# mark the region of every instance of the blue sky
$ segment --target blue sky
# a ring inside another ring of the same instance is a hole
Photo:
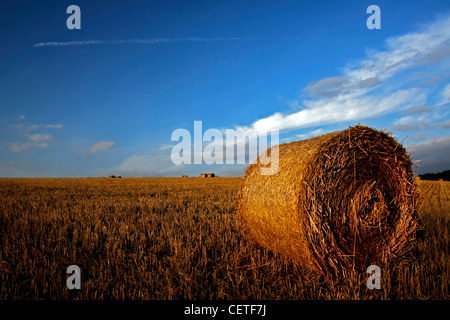
[[[163,176],[198,175],[202,172],[214,172],[223,176],[241,176],[245,165],[173,165],[170,155],[172,147],[171,134],[177,127],[193,131],[194,121],[203,121],[203,128],[240,128],[249,133],[272,129],[280,129],[280,143],[302,139],[361,123],[392,132],[421,163],[418,173],[435,172],[450,169],[450,6],[449,0],[411,1],[75,1],[2,1],[0,5],[0,176],[23,177],[70,177],[118,174],[125,176]],[[367,6],[377,4],[381,10],[381,30],[369,30],[366,26]],[[81,8],[81,30],[68,30],[66,8],[74,3]]]

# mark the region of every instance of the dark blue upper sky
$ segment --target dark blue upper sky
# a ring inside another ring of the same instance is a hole
[[[360,123],[389,130],[413,152],[414,158],[422,161],[422,172],[449,169],[450,125],[449,109],[450,93],[450,5],[448,1],[196,1],[77,1],[1,1],[0,10],[0,176],[94,176],[116,173],[131,176],[175,176],[215,171],[220,175],[241,175],[243,166],[209,165],[174,166],[170,157],[172,132],[179,127],[193,132],[194,121],[202,120],[204,130],[242,127],[248,131],[274,128],[279,129],[281,142],[298,140]],[[376,3],[381,9],[381,30],[370,30],[366,27],[367,7]],[[66,8],[73,3],[81,8],[81,30],[68,30]]]

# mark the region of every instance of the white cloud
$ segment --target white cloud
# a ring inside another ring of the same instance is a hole
[[[315,130],[314,130],[304,134],[299,134],[295,135],[297,138],[302,139],[306,139],[314,137],[325,134],[325,133],[330,132],[323,129],[324,128],[320,128]]]
[[[427,97],[426,88],[412,88],[404,89],[398,81],[390,84],[388,80],[403,71],[424,64],[441,60],[450,54],[447,49],[450,44],[450,16],[436,21],[416,32],[389,38],[386,41],[387,50],[381,51],[372,50],[367,53],[367,57],[354,65],[346,65],[341,76],[328,77],[312,83],[305,88],[311,99],[301,101],[297,106],[303,106],[302,110],[289,114],[275,113],[265,118],[257,120],[249,126],[241,127],[249,135],[253,135],[273,129],[284,130],[305,128],[342,122],[369,119],[383,114],[401,111],[426,103]],[[450,99],[450,85],[442,92],[443,98]]]
[[[49,143],[45,142],[35,143],[29,142],[25,142],[27,143],[18,144],[20,143],[12,143],[10,147],[10,150],[14,152],[18,152],[25,151],[35,148],[41,149],[50,147],[49,146]]]
[[[450,102],[450,84],[448,84],[441,93],[442,101],[441,99],[441,104],[445,104]]]
[[[389,130],[395,131],[406,132],[415,132],[424,130],[435,129],[449,129],[450,125],[450,120],[442,121],[448,114],[448,111],[441,108],[436,107],[432,108],[427,107],[423,108],[421,107],[417,107],[411,109],[406,112],[407,116],[404,116],[394,121]]]
[[[39,124],[32,124],[30,125],[26,127],[25,126],[25,130],[29,131],[41,128],[43,126]]]
[[[48,124],[44,126],[45,128],[56,129],[60,129],[64,126],[61,124]]]
[[[8,125],[8,127],[18,130],[21,136],[27,140],[24,142],[15,142],[10,145],[9,148],[10,151],[17,152],[27,151],[31,149],[42,149],[50,147],[50,143],[53,139],[53,136],[49,134],[45,133],[29,133],[32,132],[36,132],[37,129],[58,129],[62,128],[63,124],[49,124],[45,125],[39,124],[28,124],[21,122],[22,123]],[[23,115],[19,115],[18,120],[23,121],[27,118]]]
[[[50,141],[54,138],[50,135],[46,134],[25,134],[25,136],[29,141],[30,142],[20,143],[12,143],[10,146],[10,150],[14,152],[18,152],[27,151],[31,149],[42,149],[47,148],[50,146],[49,141]]]
[[[41,128],[48,129],[60,129],[64,126],[61,124],[48,124],[44,125],[40,124],[31,124],[25,125],[24,123],[20,123],[18,124],[10,124],[9,127],[20,130],[25,131],[32,131],[38,129],[43,129]],[[22,120],[26,118],[21,119]]]
[[[161,145],[159,148],[159,150],[163,151],[166,150],[171,149],[175,146],[170,144],[164,144],[166,145]]]
[[[368,58],[359,63],[358,68],[347,68],[345,73],[353,82],[376,77],[383,81],[393,76],[400,71],[420,64],[428,63],[445,58],[449,54],[448,49],[450,42],[450,17],[446,17],[437,20],[423,29],[419,32],[409,33],[403,36],[391,37],[386,40],[387,47],[387,51],[373,51],[368,53]]]
[[[104,141],[99,141],[95,143],[89,148],[88,152],[93,153],[101,152],[102,151],[106,151],[112,148],[115,144],[114,142]]]
[[[403,72],[409,71],[414,72],[416,67],[426,64],[444,60],[450,53],[448,49],[450,42],[450,17],[443,18],[423,27],[419,31],[386,39],[386,50],[370,50],[365,58],[354,64],[345,66],[341,74],[312,82],[304,89],[308,97],[290,104],[301,110],[285,114],[278,112],[258,120],[247,126],[239,126],[234,129],[242,130],[242,136],[253,138],[274,129],[282,131],[306,128],[312,128],[306,135],[311,136],[324,133],[325,129],[311,130],[316,127],[350,121],[354,122],[377,117],[387,114],[409,110],[408,116],[398,120],[396,125],[411,126],[415,120],[420,120],[419,129],[437,126],[444,129],[448,126],[447,122],[437,123],[440,115],[418,107],[427,104],[427,86],[412,88],[407,85],[409,80]],[[137,155],[127,158],[116,168],[118,172],[140,173],[151,175],[161,175],[175,172],[180,168],[171,163],[169,155]],[[437,142],[437,147],[431,142],[412,145],[411,150],[417,150],[419,156],[428,156],[427,152],[434,150],[442,155],[442,147],[446,145],[444,140]],[[446,88],[441,95],[445,98],[450,97],[450,90]],[[73,43],[64,45],[83,45],[91,43]],[[107,44],[102,42],[93,44]],[[432,164],[437,162],[427,161]]]
[[[382,98],[366,95],[365,96],[356,94],[352,96],[348,95],[340,95],[336,97],[317,100],[305,101],[307,108],[292,114],[284,115],[280,113],[276,113],[266,118],[255,121],[250,127],[243,127],[242,129],[247,132],[247,135],[252,136],[257,133],[268,132],[272,129],[284,130],[304,128],[347,121],[352,121],[365,119],[391,111],[396,109],[410,107],[420,101],[424,102],[425,96],[416,89],[409,89],[396,92],[386,97]]]
[[[51,135],[47,134],[29,134],[25,135],[28,139],[34,142],[38,142],[49,141],[53,139],[53,138]]]

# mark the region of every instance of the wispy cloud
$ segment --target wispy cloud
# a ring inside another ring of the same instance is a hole
[[[426,104],[428,96],[426,88],[420,88],[408,87],[408,77],[398,78],[402,73],[416,68],[422,65],[444,61],[450,54],[450,16],[437,20],[415,32],[386,39],[386,49],[381,51],[373,50],[368,50],[365,58],[356,63],[344,67],[340,75],[321,79],[311,83],[304,89],[306,94],[296,105],[303,110],[288,114],[276,113],[254,122],[249,126],[241,127],[248,135],[253,135],[273,129],[284,130],[297,129],[372,118],[385,114],[407,110],[417,106]],[[450,101],[450,84],[442,93],[442,102]],[[426,111],[424,109],[415,111]]]
[[[427,118],[423,117],[419,117],[407,116],[408,117],[403,117],[395,121],[390,128],[390,130],[402,132],[412,132],[425,130],[432,129],[450,129],[450,120],[447,121],[434,123]]]
[[[99,152],[106,151],[112,148],[115,144],[114,142],[106,141],[98,141],[91,146],[88,151],[90,153],[95,153]]]
[[[43,127],[45,128],[56,129],[60,129],[64,126],[61,124],[48,124]]]
[[[243,41],[255,39],[248,37],[213,37],[209,38],[195,37],[185,37],[183,38],[159,38],[137,39],[111,40],[85,40],[79,41],[57,42],[43,42],[34,44],[33,47],[39,48],[42,47],[55,47],[78,46],[101,45],[133,44],[141,44],[145,45],[160,44],[165,44],[185,42],[197,43],[208,42],[216,42],[239,41]]]
[[[30,124],[20,123],[16,123],[14,124],[10,124],[9,127],[20,130],[25,131],[30,131],[38,129],[43,129],[41,128],[48,129],[60,129],[64,126],[61,124],[48,124],[44,125],[40,124]]]
[[[33,142],[27,142],[23,143],[12,143],[10,147],[10,150],[14,152],[17,152],[26,151],[34,148],[41,149],[50,147],[48,142],[41,142],[37,143]]]
[[[421,105],[414,107],[404,112],[405,116],[395,120],[391,126],[390,129],[394,131],[407,132],[414,132],[432,129],[450,129],[450,120],[442,121],[450,114],[450,110],[445,106],[447,97],[450,102],[450,85],[447,85],[440,93],[441,98],[436,105],[433,106]]]
[[[30,140],[34,142],[41,142],[48,141],[52,140],[52,136],[48,134],[29,134],[25,136]]]
[[[32,149],[42,149],[47,148],[51,145],[49,143],[53,138],[51,135],[47,134],[25,134],[24,136],[28,141],[22,143],[18,143],[16,142],[11,144],[10,146],[10,150],[14,152],[19,152],[26,151]]]
[[[314,130],[304,134],[299,134],[295,135],[296,138],[301,139],[306,139],[321,135],[326,134],[324,133],[330,132],[323,129],[324,128],[320,128],[315,130]]]
[[[27,123],[25,122],[26,116],[22,114],[15,118],[21,122],[8,125],[9,129],[10,128],[16,129],[20,135],[22,142],[14,142],[9,145],[9,150],[13,152],[18,152],[27,151],[33,149],[41,149],[48,148],[50,144],[54,139],[52,135],[48,134],[46,129],[60,129],[64,126],[61,124],[39,124]],[[46,133],[38,133],[35,131],[39,129]]]

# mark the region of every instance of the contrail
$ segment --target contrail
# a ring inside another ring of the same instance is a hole
[[[254,38],[244,37],[214,37],[210,38],[192,37],[187,37],[183,38],[161,38],[139,39],[112,40],[86,40],[80,41],[58,42],[43,42],[34,44],[33,47],[54,47],[77,46],[99,45],[118,44],[154,44],[161,43],[165,44],[181,42],[209,42],[242,41],[251,40]]]

